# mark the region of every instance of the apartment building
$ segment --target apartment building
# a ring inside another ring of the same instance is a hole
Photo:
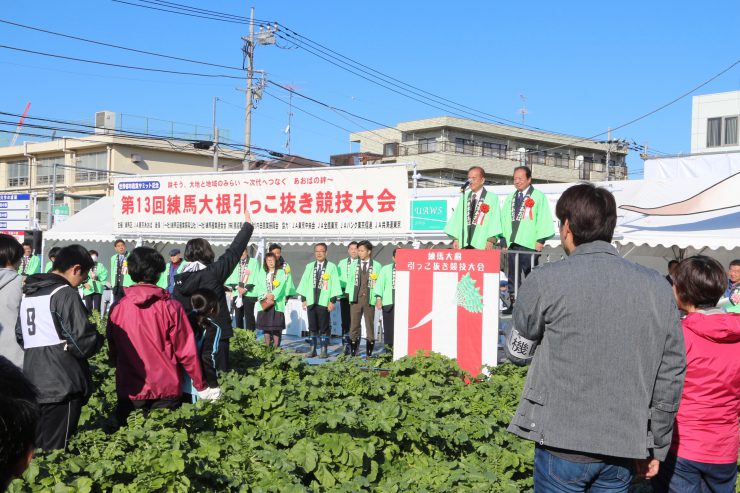
[[[626,157],[629,151],[627,144],[621,141],[599,142],[572,136],[445,116],[399,123],[396,127],[351,133],[350,140],[360,146],[356,160],[345,154],[332,156],[331,162],[336,165],[405,162],[415,162],[419,173],[426,178],[419,186],[440,186],[465,179],[467,171],[471,166],[482,166],[486,172],[490,182],[501,184],[510,183],[514,167],[525,164],[532,168],[535,182],[574,182],[582,180],[595,181],[627,178]]]
[[[740,90],[728,92],[694,96],[692,100],[691,149],[691,154],[733,152],[740,151],[740,145],[738,123],[740,116]]]

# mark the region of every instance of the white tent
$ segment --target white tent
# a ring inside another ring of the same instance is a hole
[[[90,241],[111,242],[115,240],[115,236],[113,232],[113,197],[103,197],[65,221],[57,224],[44,234],[45,241]]]

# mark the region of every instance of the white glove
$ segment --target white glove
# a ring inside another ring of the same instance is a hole
[[[237,308],[241,308],[243,305],[243,299],[241,295],[238,295],[235,299],[235,305]]]
[[[220,388],[216,387],[217,388],[207,388],[202,391],[197,391],[197,394],[200,399],[208,401],[214,401],[219,398],[221,393]]]

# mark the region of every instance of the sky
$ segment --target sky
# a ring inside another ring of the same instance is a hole
[[[540,129],[588,137],[619,126],[657,108],[706,81],[740,59],[740,1],[723,0],[707,3],[686,1],[556,2],[459,1],[455,2],[387,1],[256,1],[249,3],[232,0],[211,1],[177,0],[179,4],[248,17],[250,5],[255,8],[255,18],[285,25],[276,45],[255,47],[255,69],[266,71],[268,81],[289,87],[321,103],[367,119],[363,120],[294,95],[290,153],[328,162],[329,156],[358,150],[349,143],[349,132],[452,113],[449,108],[435,108],[400,95],[333,65],[291,42],[316,43],[425,92],[415,98],[431,103],[430,93],[478,111],[477,120],[521,122],[522,95],[526,97],[526,124]],[[90,44],[0,23],[0,45],[110,63],[178,71],[229,75],[237,79],[174,75],[88,64],[0,48],[0,111],[19,115],[29,101],[31,116],[68,121],[91,121],[96,111],[108,110],[123,114],[124,124],[143,129],[145,115],[153,132],[163,133],[174,128],[155,119],[201,125],[201,132],[211,127],[214,97],[218,97],[217,124],[234,143],[244,143],[244,72],[161,58]],[[1,20],[128,47],[237,68],[242,67],[242,37],[247,35],[249,26],[142,8],[112,0],[30,1],[3,1]],[[649,145],[650,150],[671,154],[690,153],[691,96],[646,118],[613,132],[612,137]],[[252,145],[285,153],[289,93],[269,84],[252,117]],[[740,64],[694,93],[703,94],[740,89]],[[634,151],[627,159],[631,178],[640,178],[643,162]],[[147,1],[148,6],[165,6],[160,0]],[[177,125],[175,131],[185,131],[189,126]]]

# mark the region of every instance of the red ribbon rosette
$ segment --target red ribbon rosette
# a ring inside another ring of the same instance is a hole
[[[533,214],[532,209],[535,204],[534,200],[530,197],[527,197],[524,203],[525,207],[529,209],[529,217],[531,221],[533,218]]]
[[[490,207],[488,204],[482,203],[480,207],[480,211],[484,213],[488,213],[490,209]]]

